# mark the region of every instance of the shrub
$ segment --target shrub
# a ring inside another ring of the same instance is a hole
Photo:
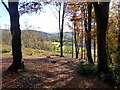
[[[107,73],[105,74],[106,73],[101,73],[100,79],[101,78],[105,83],[112,84],[118,84],[116,85],[120,84],[120,65],[118,64],[114,65],[110,66],[110,67]]]
[[[9,53],[11,51],[7,50],[2,50],[2,53]]]
[[[84,66],[83,62],[81,62],[77,64],[75,68],[76,68],[77,72],[81,75],[87,76],[92,75],[96,75],[98,70],[96,65],[86,64]]]
[[[113,75],[114,79],[116,83],[116,84],[120,84],[120,65],[118,64],[113,66],[112,65]]]
[[[100,79],[104,82],[108,84],[115,84],[115,79],[114,79],[112,70],[109,68],[108,72],[106,73],[101,72],[100,77]]]

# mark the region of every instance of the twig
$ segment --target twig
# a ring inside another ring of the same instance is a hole
[[[5,4],[3,0],[1,0],[2,3],[10,15],[10,11],[6,4]]]

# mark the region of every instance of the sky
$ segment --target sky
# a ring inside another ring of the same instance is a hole
[[[53,13],[54,11],[55,13],[55,10],[53,6],[49,5],[48,5],[46,6],[45,6],[40,14],[38,14],[34,13],[29,15],[30,14],[24,14],[21,16],[20,17],[20,29],[23,30],[27,29],[27,27],[32,26],[31,29],[38,30],[36,31],[41,31],[50,33],[54,33],[59,32],[58,25],[59,27],[58,21]],[[7,11],[4,6],[3,6],[1,2],[0,3],[0,12],[3,12],[1,13],[0,14],[0,28],[4,29],[6,29],[4,28],[9,29],[10,21],[9,15]],[[65,22],[65,26],[64,29],[65,33],[66,31],[70,31],[67,25],[66,24],[68,20],[66,18]],[[6,4],[7,4],[7,0],[4,0]],[[56,15],[58,15],[57,13]]]

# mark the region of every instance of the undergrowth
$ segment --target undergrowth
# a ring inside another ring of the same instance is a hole
[[[95,75],[97,74],[98,70],[96,65],[86,64],[85,65],[83,61],[81,61],[81,62],[77,64],[75,68],[76,68],[76,69],[79,74],[84,76]]]

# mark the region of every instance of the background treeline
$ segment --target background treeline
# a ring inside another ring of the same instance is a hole
[[[22,46],[26,48],[31,48],[35,49],[48,50],[48,51],[53,49],[52,48],[51,49],[52,45],[51,41],[54,40],[54,37],[50,37],[52,36],[47,33],[39,32],[40,31],[28,30],[23,30],[21,33],[22,42]],[[11,34],[9,30],[2,30],[2,44],[9,45],[11,45]]]
[[[59,37],[58,35],[60,34],[56,33],[52,33],[52,34],[39,31],[31,30],[22,30],[21,34],[22,42],[22,47],[25,48],[37,49],[41,50],[52,51],[50,52],[55,51],[53,52],[59,51],[59,46],[60,48],[59,41]],[[2,50],[3,48],[3,53],[11,51],[11,46],[10,48],[11,44],[11,32],[9,30],[3,29],[2,30],[2,43],[3,47]],[[70,46],[71,44],[71,32],[65,32],[64,35],[64,45],[66,49],[65,48],[65,52],[70,52],[71,50]],[[8,45],[9,48],[8,49],[6,45]]]

